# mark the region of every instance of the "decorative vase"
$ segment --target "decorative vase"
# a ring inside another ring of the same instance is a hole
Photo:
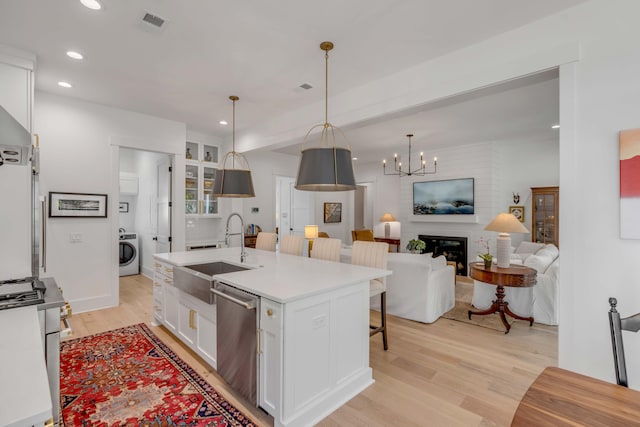
[[[186,153],[185,155],[186,159],[192,159],[192,155],[190,151],[190,148],[188,148],[186,149]]]
[[[485,270],[486,269],[490,269],[492,264],[492,259],[483,259],[484,263]]]

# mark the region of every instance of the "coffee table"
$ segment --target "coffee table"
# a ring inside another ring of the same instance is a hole
[[[474,262],[470,264],[470,277],[476,280],[492,284],[497,285],[496,298],[488,310],[476,311],[468,310],[468,316],[470,320],[472,315],[486,315],[498,312],[502,322],[506,328],[505,335],[509,332],[511,326],[507,320],[505,314],[510,316],[516,319],[529,321],[531,327],[534,321],[534,317],[523,317],[516,314],[511,311],[508,306],[508,302],[504,300],[505,293],[504,286],[513,287],[530,287],[536,285],[537,270],[528,267],[512,264],[506,268],[499,268],[495,264],[488,268],[485,267],[483,262]]]

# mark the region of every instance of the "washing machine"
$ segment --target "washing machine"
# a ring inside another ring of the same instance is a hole
[[[128,233],[120,233],[119,238],[119,275],[122,276],[139,274],[139,258],[138,237],[136,233]]]

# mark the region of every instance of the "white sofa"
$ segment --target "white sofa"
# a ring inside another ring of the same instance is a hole
[[[432,254],[388,253],[388,269],[394,273],[386,278],[387,294],[386,299],[387,313],[399,317],[426,323],[431,323],[437,320],[440,316],[453,308],[455,304],[455,279],[453,266],[447,265],[444,255],[432,259]],[[341,253],[341,262],[351,263],[351,254],[350,249],[343,249]],[[371,299],[371,309],[379,310],[379,298]]]
[[[534,316],[534,322],[552,325],[558,325],[558,286],[559,252],[557,247],[552,244],[547,245],[530,242],[523,242],[511,257],[511,263],[524,265],[537,270],[537,283],[533,287],[523,288],[505,287],[505,301],[509,302],[509,308],[515,313],[524,317]],[[474,281],[474,287],[472,305],[479,309],[489,308],[495,298],[496,286],[491,284],[478,281]]]

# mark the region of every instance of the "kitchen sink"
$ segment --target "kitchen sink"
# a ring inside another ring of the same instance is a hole
[[[200,264],[188,265],[174,268],[174,285],[181,290],[209,304],[214,304],[214,296],[211,290],[214,281],[212,276],[251,269],[249,267],[241,266],[220,261]]]

